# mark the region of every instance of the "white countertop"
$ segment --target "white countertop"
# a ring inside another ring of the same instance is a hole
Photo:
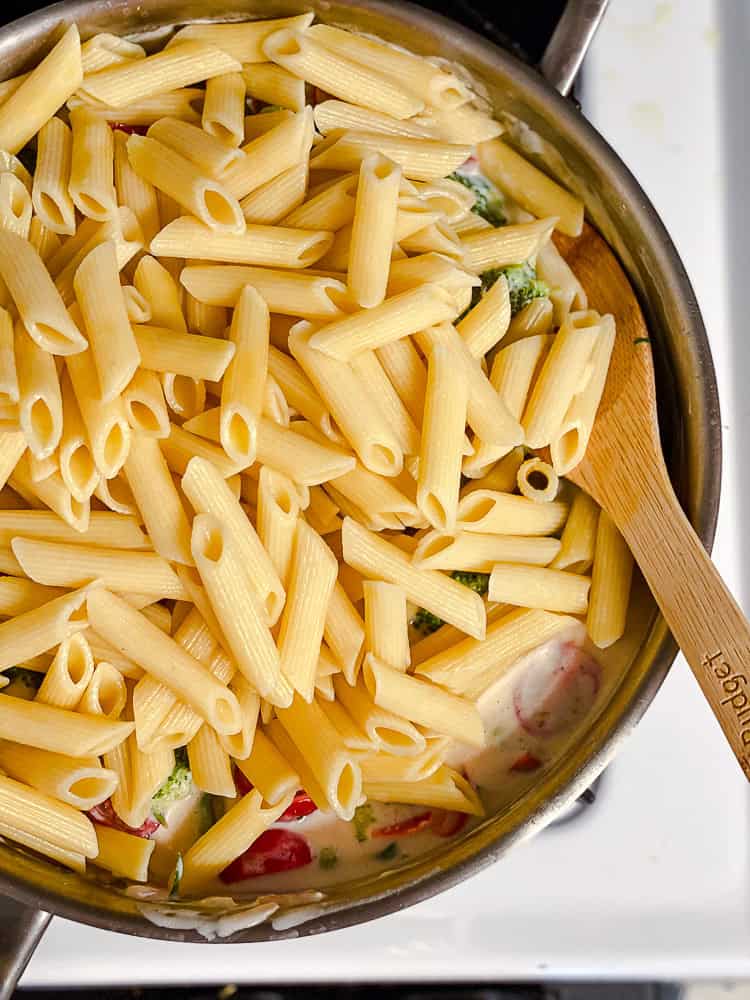
[[[598,803],[584,819],[529,842],[489,870],[437,898],[371,924],[301,941],[217,948],[133,939],[54,920],[23,979],[26,986],[209,982],[379,981],[404,980],[741,977],[750,975],[747,787],[683,660],[679,659],[648,713],[609,771]],[[745,3],[725,1],[736,23],[718,28],[719,0],[614,0],[587,62],[586,106],[588,115],[634,171],[663,216],[693,280],[710,335],[722,398],[725,457],[722,509],[715,553],[717,563],[747,609],[750,595],[739,571],[750,555],[750,542],[740,523],[745,467],[741,436],[750,419],[750,337],[727,295],[733,268],[740,292],[748,257],[739,234],[747,231],[740,194],[727,217],[726,179],[749,171],[737,158],[748,130],[740,115],[732,121],[732,169],[722,167],[721,109],[743,101],[741,62],[747,50],[749,14]],[[723,97],[719,66],[726,77],[739,66],[733,89]]]

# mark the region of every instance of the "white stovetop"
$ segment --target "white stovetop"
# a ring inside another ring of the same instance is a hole
[[[742,977],[750,975],[747,788],[683,660],[678,660],[651,709],[607,774],[598,805],[582,820],[526,843],[488,871],[430,901],[374,923],[324,936],[275,944],[215,948],[132,939],[54,919],[22,982],[29,986],[155,983],[505,979]],[[723,404],[725,463],[722,510],[714,557],[729,583],[750,610],[750,593],[741,589],[740,568],[750,549],[740,526],[740,479],[746,464],[738,462],[741,428],[750,428],[750,393],[733,393],[750,375],[747,325],[731,315],[727,266],[748,263],[739,234],[747,232],[741,203],[733,204],[727,226],[720,112],[725,103],[720,75],[741,64],[749,39],[750,13],[742,0],[725,0],[736,23],[719,25],[720,0],[614,0],[587,63],[586,113],[633,169],[663,216],[693,279],[711,339]],[[747,133],[740,118],[732,122],[733,159]],[[742,109],[741,79],[730,89]],[[739,257],[731,258],[728,242],[733,230]]]

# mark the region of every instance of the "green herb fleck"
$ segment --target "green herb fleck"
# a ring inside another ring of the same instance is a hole
[[[424,636],[430,635],[444,624],[443,620],[425,609],[420,607],[411,620],[411,626]],[[452,571],[451,578],[482,595],[488,593],[489,575],[484,573],[474,573],[462,571]]]
[[[549,288],[545,282],[537,278],[536,271],[532,265],[527,262],[501,268],[491,269],[481,274],[482,294],[489,290],[501,275],[505,275],[508,284],[511,309],[511,314],[515,315],[535,298],[549,297]]]
[[[646,343],[650,343],[650,338],[648,337],[641,337],[633,339],[633,344]]]
[[[477,572],[455,571],[450,575],[453,579],[479,594],[483,595],[488,592],[489,578],[489,574]]]
[[[198,821],[199,837],[204,834],[216,823],[216,817],[214,809],[214,796],[209,793],[203,793],[200,798],[198,806],[199,822]]]
[[[419,608],[411,620],[412,627],[423,635],[428,636],[441,627],[445,623],[440,618],[423,608]]]
[[[320,852],[318,857],[319,867],[323,870],[330,870],[336,867],[338,863],[338,857],[336,849],[333,847],[323,847]]]
[[[169,894],[170,898],[175,898],[179,896],[180,883],[184,872],[184,864],[182,855],[178,854],[172,879],[169,889]]]
[[[390,861],[395,859],[399,853],[398,845],[396,841],[392,841],[383,849],[375,854],[374,856],[377,860],[384,861]]]
[[[456,172],[448,176],[453,180],[461,184],[474,194],[475,200],[472,211],[496,227],[504,225],[506,221],[503,195],[489,180],[479,173],[463,174],[465,173]]]
[[[192,791],[192,776],[189,766],[185,747],[175,750],[175,765],[172,772],[152,798],[151,807],[152,814],[162,825],[166,825],[165,816],[167,810],[170,805],[189,796]]]
[[[357,841],[362,842],[368,840],[368,829],[375,821],[375,817],[372,806],[369,802],[355,808],[354,816],[352,820]]]

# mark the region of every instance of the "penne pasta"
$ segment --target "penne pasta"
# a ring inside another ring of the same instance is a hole
[[[18,421],[32,455],[39,460],[49,458],[59,445],[63,426],[62,397],[54,357],[41,348],[29,335],[21,324],[17,324],[14,338],[15,356],[19,392],[18,411]]]
[[[222,745],[219,737],[214,730],[204,724],[187,745],[188,758],[194,784],[202,792],[227,798],[234,798],[236,794],[231,762],[228,754]]]
[[[413,565],[426,569],[461,571],[486,573],[491,571],[496,563],[522,563],[528,565],[546,566],[552,564],[560,551],[561,544],[559,539],[533,536],[486,534],[462,531],[456,534],[448,534],[432,531],[421,537],[412,556]],[[380,659],[385,659],[382,655],[373,650]]]
[[[304,80],[274,63],[252,63],[244,67],[242,73],[248,96],[261,102],[298,112],[305,108],[305,85]]]
[[[205,97],[203,106],[201,123],[204,131],[232,147],[239,147],[244,137],[244,119],[246,88],[242,73],[230,72],[213,77],[206,82]]]
[[[316,128],[324,137],[332,132],[353,130],[357,131],[378,132],[391,135],[424,138],[434,137],[430,128],[417,124],[411,119],[403,120],[384,112],[379,112],[353,104],[338,100],[326,100],[316,105],[314,111]]]
[[[147,133],[148,137],[156,140],[195,164],[197,168],[210,177],[215,178],[241,155],[238,150],[206,132],[199,126],[173,118],[166,117],[160,119],[150,126]]]
[[[509,535],[543,535],[554,534],[564,525],[568,512],[568,505],[561,501],[540,504],[526,498],[492,490],[481,489],[467,494],[459,501],[458,514],[458,525],[462,531]]]
[[[10,777],[56,800],[67,804],[85,812],[111,796],[117,785],[117,776],[113,771],[103,768],[96,757],[79,759],[5,741],[0,744],[0,767]]]
[[[111,721],[100,717],[86,715],[54,707],[35,701],[29,701],[2,694],[0,698],[0,739],[19,742],[24,745],[77,758],[97,757],[107,753],[127,738],[134,728],[132,723]]]
[[[94,660],[86,638],[80,632],[70,635],[61,642],[46,673],[36,696],[37,701],[60,708],[74,710],[79,704],[94,671]]]
[[[593,563],[599,513],[598,504],[583,490],[577,490],[573,499],[568,516],[560,539],[561,545],[559,553],[550,564],[552,568],[578,573],[587,573],[591,568]]]
[[[101,716],[112,719],[119,719],[125,706],[127,697],[127,691],[123,675],[115,666],[104,660],[99,660],[77,707],[77,711],[90,715]],[[111,752],[116,753],[118,748]],[[88,634],[92,630],[86,630]]]
[[[283,28],[293,28],[306,29],[314,19],[312,13],[305,13],[291,17],[228,23],[197,23],[189,24],[177,31],[170,41],[169,47],[189,41],[197,41],[217,47],[242,64],[266,62],[262,47],[264,42],[274,32]]]
[[[117,201],[114,183],[114,143],[113,132],[106,121],[89,112],[87,108],[81,107],[70,111],[72,138],[69,193],[77,209],[85,216],[101,222],[115,216],[117,209]]]
[[[0,175],[0,228],[14,233],[26,239],[28,238],[32,214],[32,202],[28,191],[22,181],[12,173],[4,170]]]
[[[139,59],[145,57],[145,51],[142,46],[109,33],[98,33],[89,39],[81,45],[81,60],[84,74],[92,74],[108,66],[115,65],[134,59]]]
[[[356,302],[362,307],[372,308],[379,305],[385,297],[389,274],[392,249],[396,238],[396,223],[401,175],[400,167],[383,157],[376,155],[365,159],[361,162],[350,245],[347,283]]]
[[[257,224],[276,225],[303,202],[307,191],[309,170],[307,162],[304,160],[282,172],[251,192],[239,202],[245,219],[248,224]]]
[[[180,278],[182,285],[199,301],[212,305],[235,307],[243,286],[250,283],[265,300],[271,312],[314,319],[323,319],[340,314],[338,302],[347,290],[341,281],[306,274],[234,265],[190,266],[183,268]]]
[[[136,325],[133,329],[134,340],[141,359],[142,366],[148,370],[185,376],[189,378],[218,380],[222,378],[235,352],[234,344],[218,338],[211,338],[196,334],[181,333],[163,327],[148,325]]]
[[[333,480],[351,470],[357,464],[354,456],[332,445],[324,445],[295,432],[293,423],[288,430],[263,417],[258,426],[258,442],[257,461],[274,469],[303,486],[313,486]]]
[[[625,632],[628,604],[633,571],[633,558],[624,540],[608,514],[602,510],[598,519],[589,605],[586,626],[592,641],[598,648],[607,648],[618,640]]]
[[[239,769],[260,793],[265,801],[274,804],[288,798],[300,788],[300,777],[274,744],[262,730],[257,730],[255,736],[252,751],[247,758],[238,762]]]
[[[563,571],[534,566],[515,565],[500,563],[495,565],[490,575],[489,588],[489,599],[496,602],[577,615],[584,614],[588,607],[588,597],[591,581],[589,577]]]
[[[387,135],[376,132],[351,130],[342,134],[334,133],[316,147],[311,157],[310,167],[314,170],[327,170],[350,171],[357,170],[362,159],[373,153],[378,152],[400,165],[406,178],[419,181],[429,181],[447,176],[461,166],[471,154],[472,147],[468,145],[455,145],[436,140]]]
[[[529,222],[481,230],[475,233],[465,234],[461,239],[465,265],[476,273],[481,273],[493,268],[499,268],[524,262],[535,255],[549,240],[558,217],[554,216]]]
[[[439,808],[481,816],[485,813],[480,799],[471,784],[458,772],[447,766],[443,765],[430,776],[419,781],[401,782],[363,782],[363,790],[371,801],[389,802],[396,801],[405,803]]]
[[[98,851],[94,861],[97,867],[103,868],[115,875],[133,882],[147,882],[149,877],[149,863],[156,845],[156,841],[97,824],[95,827],[98,847]]]
[[[559,480],[554,468],[539,458],[531,458],[522,463],[517,474],[517,481],[519,492],[527,498],[537,502],[550,502],[557,496],[559,487]]]
[[[399,671],[407,671],[411,662],[409,640],[406,594],[402,587],[385,582],[366,580],[363,584],[365,619],[365,647],[368,653],[374,655],[378,660]],[[350,684],[354,682],[348,678]]]
[[[85,628],[87,624],[86,611],[87,590],[83,589],[56,598],[0,624],[0,671],[30,659],[57,646],[70,635]]]
[[[169,417],[161,383],[156,373],[140,369],[134,375],[129,384],[122,393],[122,402],[128,424],[133,432],[160,439],[168,437],[170,432]]]
[[[471,308],[463,319],[456,323],[456,329],[464,340],[472,356],[479,360],[501,341],[508,329],[511,318],[511,310],[507,279],[501,274],[488,291],[473,308]]]
[[[312,109],[307,108],[290,117],[285,117],[272,127],[253,137],[240,149],[243,155],[223,171],[220,180],[230,194],[238,199],[243,199],[252,192],[283,172],[307,159],[314,134]]]
[[[58,473],[53,473],[44,480],[34,483],[31,478],[30,452],[26,451],[17,463],[9,480],[11,487],[28,502],[36,506],[46,506],[77,532],[82,533],[88,529],[90,513],[90,502],[88,498],[82,502],[73,497]]]
[[[257,501],[257,531],[260,542],[274,566],[283,587],[287,590],[295,536],[300,507],[292,483],[286,477],[264,465],[260,471],[258,482]]]
[[[235,694],[240,705],[242,720],[242,728],[238,734],[220,735],[220,740],[224,748],[235,761],[245,760],[251,753],[257,731],[260,703],[260,697],[253,687],[241,673],[236,673],[230,682],[230,688]]]
[[[96,384],[97,376],[91,350],[80,354],[69,356],[66,363],[76,400],[79,407],[96,467],[104,479],[110,479],[117,474],[125,462],[130,444],[130,431],[120,396],[105,402],[91,391],[91,386]]]

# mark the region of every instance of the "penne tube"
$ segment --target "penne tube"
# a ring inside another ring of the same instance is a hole
[[[445,747],[438,742],[437,747],[428,747],[423,754],[412,757],[400,757],[380,752],[363,755],[360,761],[364,783],[373,784],[412,782],[419,782],[433,775],[444,764]]]
[[[113,217],[104,222],[87,219],[80,226],[75,236],[71,237],[48,261],[50,272],[55,271],[55,288],[66,306],[72,305],[75,299],[74,281],[75,273],[80,263],[87,254],[98,245],[110,239],[115,245],[118,266],[121,270],[144,245],[143,234],[137,219],[129,208],[120,207]],[[60,260],[68,261],[58,270]]]
[[[602,330],[602,318],[594,311],[571,313],[556,335],[532,391],[524,412],[522,421],[525,433],[525,444],[532,449],[548,445],[562,423],[573,398],[584,387],[587,367]],[[607,369],[604,364],[604,379],[600,373],[598,381],[602,388]]]
[[[298,694],[289,707],[276,709],[279,721],[305,761],[325,796],[329,807],[340,819],[351,820],[361,795],[361,772],[355,757],[344,745],[337,731],[329,721],[317,702],[306,703]]]
[[[115,185],[118,202],[132,211],[142,230],[144,240],[147,246],[161,227],[158,202],[155,187],[135,171],[129,160],[127,148],[128,135],[119,129],[114,131],[114,169]]]
[[[6,827],[19,830],[22,834],[28,834],[46,842],[61,850],[81,853],[84,857],[95,858],[98,849],[93,825],[90,819],[72,806],[56,800],[51,796],[9,777],[0,776],[0,814]]]
[[[316,428],[333,441],[338,441],[339,437],[334,429],[330,413],[300,366],[294,359],[283,353],[277,347],[270,345],[268,353],[268,372],[275,379],[288,403]]]
[[[270,557],[263,547],[250,521],[215,467],[204,459],[198,457],[191,461],[183,477],[182,488],[197,514],[212,514],[229,531],[240,555],[240,559],[255,589],[267,624],[271,626],[278,621],[285,599],[284,590]]]
[[[490,180],[523,209],[538,217],[557,216],[555,228],[571,237],[578,237],[582,232],[584,213],[584,203],[566,190],[549,176],[530,163],[500,138],[478,144],[477,154],[482,171]]]
[[[292,696],[292,688],[281,672],[280,657],[265,619],[264,609],[260,602],[246,563],[242,561],[241,550],[234,537],[214,514],[201,513],[194,518],[192,533],[192,553],[200,576],[221,629],[238,667],[262,697],[277,705],[290,703]]]
[[[138,836],[96,823],[95,827],[98,846],[98,852],[93,863],[98,867],[103,868],[115,875],[133,882],[149,882],[149,864],[156,845],[155,841]]]
[[[147,131],[148,137],[156,140],[192,162],[200,170],[210,177],[216,178],[220,173],[241,155],[238,150],[206,132],[199,126],[173,118],[165,117],[155,122]]]
[[[427,806],[479,816],[484,815],[484,809],[476,791],[466,778],[448,766],[443,765],[430,776],[419,781],[395,782],[363,782],[363,792],[370,801],[389,802]]]
[[[123,675],[115,666],[104,660],[100,660],[95,668],[78,705],[77,710],[86,714],[106,717],[114,720],[119,718],[125,706],[127,698],[127,690]]]
[[[305,109],[305,84],[304,80],[274,63],[255,63],[243,67],[242,73],[248,96],[256,100],[297,112]]]
[[[395,546],[359,525],[347,517],[343,522],[342,537],[344,561],[367,578],[381,580],[402,586],[409,600],[476,638],[483,638],[486,626],[486,615],[484,605],[478,594],[435,571],[418,569],[412,565],[409,557]]]
[[[338,701],[353,720],[359,730],[365,733],[372,746],[398,756],[413,756],[423,753],[426,745],[424,736],[420,730],[402,716],[375,705],[361,678],[355,685],[349,685],[341,675],[336,675],[333,680],[335,694]]]
[[[151,800],[173,771],[175,763],[174,753],[171,749],[161,750],[146,754],[139,750],[134,733],[128,739],[128,754],[130,762],[130,795],[122,817],[123,821],[129,826],[136,829],[146,821],[151,810]]]
[[[121,107],[101,106],[76,97],[72,98],[68,101],[68,107],[72,108],[84,104],[92,114],[97,115],[104,120],[118,125],[147,127],[165,116],[174,117],[184,121],[199,122],[204,90],[196,88],[179,88],[169,92],[155,95]]]
[[[281,618],[278,645],[282,673],[305,701],[311,702],[314,695],[317,663],[332,592],[336,581],[338,565],[334,555],[319,535],[302,520],[298,520],[290,570],[286,604]]]
[[[385,582],[366,580],[363,584],[365,619],[365,650],[395,670],[406,671],[411,663],[406,595],[402,587]]]
[[[304,109],[290,117],[285,117],[271,128],[251,138],[241,149],[243,155],[223,171],[220,180],[228,192],[237,199],[243,199],[252,192],[283,172],[307,159],[314,131],[311,107]]]
[[[524,459],[524,448],[519,445],[498,461],[493,460],[489,466],[483,465],[480,469],[468,471],[466,466],[467,458],[464,462],[463,474],[475,476],[463,485],[461,492],[461,498],[477,490],[487,490],[508,493],[513,492],[517,484],[517,472]],[[480,443],[478,448],[484,447]]]
[[[353,221],[356,202],[356,191],[360,175],[356,172],[345,176],[324,187],[315,193],[306,201],[291,213],[284,221],[288,226],[306,229],[324,229],[336,232]]]
[[[159,256],[174,257],[192,256],[203,260],[282,268],[303,268],[313,264],[326,253],[333,241],[333,234],[326,232],[247,224],[243,232],[238,234],[225,234],[214,230],[189,217],[182,217],[169,224],[151,242],[151,251]]]
[[[473,144],[483,143],[500,135],[504,130],[504,126],[489,115],[467,103],[460,106],[440,109],[428,108],[421,114],[415,118],[415,126],[424,130],[428,135],[449,142]]]
[[[332,445],[324,445],[295,432],[293,425],[286,429],[263,417],[258,426],[258,442],[257,461],[274,469],[302,486],[313,486],[333,480],[351,470],[357,464],[354,456]]]
[[[260,705],[260,697],[253,687],[241,673],[236,673],[230,682],[230,688],[235,694],[240,705],[242,720],[242,727],[239,733],[219,736],[222,745],[229,755],[236,761],[245,760],[250,754],[253,747],[257,729]]]
[[[551,564],[560,551],[560,541],[554,538],[527,536],[487,534],[464,532],[449,534],[431,531],[421,537],[412,556],[413,565],[426,569],[478,572],[483,573],[490,572],[496,563],[522,563],[527,565],[544,566]]]
[[[392,295],[424,283],[439,284],[452,293],[457,295],[462,289],[480,287],[480,278],[461,268],[456,261],[442,254],[431,252],[399,260],[392,260],[387,292]]]
[[[115,722],[104,718],[86,715],[46,705],[40,702],[0,695],[0,739],[21,742],[25,745],[78,758],[97,757],[108,752],[119,745],[133,730],[133,723]]]
[[[392,385],[398,394],[417,427],[421,427],[427,380],[427,371],[426,366],[410,338],[406,337],[380,347],[377,351],[377,356]]]
[[[310,274],[234,265],[187,265],[180,275],[181,284],[199,301],[210,305],[235,307],[243,286],[250,283],[265,300],[271,312],[314,319],[323,319],[340,315],[339,302],[346,292],[346,286],[339,281]]]
[[[204,410],[206,398],[206,387],[203,379],[167,372],[161,374],[161,384],[164,397],[168,407],[180,418],[187,420],[197,416]],[[219,450],[218,454],[219,462],[225,457]],[[173,450],[173,443],[168,446]]]
[[[120,474],[109,479],[101,477],[94,493],[97,499],[113,512],[124,515],[137,515],[138,513],[132,493],[124,475]]]
[[[182,309],[180,287],[166,268],[154,258],[146,254],[140,260],[134,274],[134,285],[148,302],[151,310],[153,325],[181,333],[187,333],[187,326]]]
[[[489,599],[496,602],[577,615],[584,614],[588,607],[588,594],[592,579],[577,574],[535,566],[516,565],[501,563],[495,565],[490,575],[489,588]]]
[[[593,563],[599,515],[599,506],[585,491],[579,490],[575,493],[561,537],[561,549],[551,564],[552,568],[578,573],[587,573],[591,568]]]
[[[45,704],[65,709],[74,710],[78,705],[94,671],[94,660],[87,641],[82,633],[74,633],[61,642],[38,690],[36,700]]]
[[[193,23],[179,29],[169,42],[169,47],[189,41],[198,41],[219,48],[240,63],[261,63],[267,61],[262,48],[264,42],[271,34],[283,28],[297,28],[301,30],[309,26],[314,18],[310,12],[289,17],[226,23],[201,22]]]
[[[312,347],[340,361],[348,361],[362,351],[375,349],[425,328],[456,317],[456,308],[452,296],[439,286],[428,284],[397,294],[371,309],[364,309],[338,320],[334,320],[312,335],[310,342]]]
[[[139,350],[128,317],[119,277],[119,269],[114,242],[108,241],[94,248],[81,262],[75,273],[74,286],[77,301],[82,314],[97,375],[100,399],[106,404],[118,397],[130,382],[140,362]]]
[[[257,730],[255,736],[252,751],[246,759],[237,762],[238,768],[260,793],[265,801],[274,804],[295,794],[300,787],[301,778],[274,744],[262,730]]]
[[[353,470],[330,481],[331,485],[357,508],[372,524],[381,524],[384,518],[395,515],[401,524],[410,526],[420,523],[422,516],[416,504],[401,492],[393,479],[375,475],[358,463]]]
[[[565,475],[572,471],[584,457],[606,382],[616,334],[614,320],[611,315],[602,317],[600,330],[593,347],[588,364],[590,373],[585,385],[572,399],[561,424],[553,433],[550,443],[550,454],[555,471],[560,475]]]
[[[312,327],[299,324],[290,333],[289,346],[292,353],[326,404],[345,437],[354,448],[364,466],[373,472],[388,476],[397,475],[401,470],[403,463],[403,453],[397,438],[375,399],[368,393],[365,383],[351,366],[314,348],[311,344],[317,335]]]
[[[280,817],[290,804],[293,796],[288,796],[273,806],[264,806],[260,792],[253,790],[241,798],[204,834],[192,845],[183,857],[183,872],[180,884],[180,894],[189,896],[202,890],[216,878],[222,870],[241,854],[274,822]]]
[[[329,599],[324,628],[324,637],[337,668],[341,670],[349,683],[355,683],[364,652],[365,625],[359,613],[351,601],[342,585],[337,581]]]
[[[556,325],[561,325],[573,309],[584,310],[588,308],[588,301],[586,293],[575,274],[557,249],[553,241],[549,241],[537,254],[536,266],[538,277],[546,283],[549,289],[549,298],[553,306]]]
[[[133,329],[134,339],[141,358],[141,365],[148,370],[175,374],[197,379],[221,380],[235,352],[234,345],[222,339],[206,337],[196,334],[181,333],[163,327],[148,325],[136,325]]]
[[[0,148],[12,154],[18,153],[79,87],[83,78],[79,32],[75,25],[71,25],[52,49],[0,106]]]
[[[368,689],[376,705],[426,727],[431,731],[444,735],[461,743],[480,748],[485,745],[485,732],[483,722],[475,705],[466,699],[446,691],[436,685],[405,673],[384,663],[370,652],[365,659],[363,674]]]
[[[273,565],[284,588],[287,588],[292,559],[296,529],[300,508],[292,483],[288,478],[264,465],[260,471],[257,496],[257,516],[256,521],[258,537]]]
[[[348,749],[370,753],[374,751],[373,742],[348,713],[341,703],[335,700],[319,700],[318,703],[323,712],[337,731],[344,744]],[[364,757],[359,759],[361,767],[366,757]],[[399,760],[408,760],[411,758],[392,758]]]
[[[231,762],[228,754],[221,744],[220,739],[214,730],[204,724],[187,745],[188,758],[194,784],[204,793],[230,798],[234,798],[236,794]]]
[[[406,120],[398,119],[390,114],[373,110],[339,100],[326,100],[316,105],[314,109],[316,129],[325,136],[332,132],[353,130],[357,131],[378,132],[391,135],[421,138],[431,138],[434,134],[429,128],[415,123],[412,119]]]
[[[183,206],[207,226],[217,231],[240,232],[244,225],[244,220],[237,200],[218,182],[205,175],[188,159],[154,139],[132,134],[126,143],[129,160],[134,170],[147,181]]]
[[[35,609],[48,601],[65,594],[64,589],[47,587],[25,579],[9,577],[0,577],[0,617],[13,617]]]
[[[340,530],[340,522],[339,513],[340,509],[321,486],[314,486],[310,491],[310,502],[305,513],[305,517],[310,526],[321,535],[329,534]]]
[[[12,488],[29,502],[37,506],[46,506],[77,532],[82,533],[88,529],[90,513],[90,502],[88,498],[82,502],[73,497],[58,473],[54,473],[41,481],[34,483],[31,478],[30,454],[28,450],[17,463],[9,481]]]
[[[70,317],[45,265],[34,248],[23,238],[6,230],[0,230],[0,278],[5,283],[27,333],[39,348],[53,354],[69,355],[85,350],[87,344],[79,329]]]
[[[14,233],[28,240],[32,212],[32,202],[28,191],[22,181],[9,171],[2,171],[0,175],[0,228]]]
[[[507,331],[511,318],[511,310],[507,279],[501,274],[488,291],[473,308],[469,310],[465,317],[456,324],[456,329],[464,340],[473,358],[480,359],[501,341]]]
[[[151,319],[151,312],[150,305],[142,294],[133,285],[124,285],[122,288],[122,293],[128,318],[131,323],[148,323]]]
[[[342,100],[390,114],[397,118],[407,119],[421,111],[424,105],[423,101],[404,91],[398,84],[363,64],[349,59],[315,40],[309,32],[286,28],[274,33],[263,43],[263,51],[269,60],[278,64],[296,76]]]
[[[379,305],[385,297],[389,274],[392,249],[396,238],[396,223],[401,175],[401,168],[384,157],[374,155],[363,160],[361,164],[351,235],[347,283],[356,302],[362,307],[372,308]]]
[[[228,72],[237,71],[240,65],[228,54],[210,45],[199,42],[186,41],[183,45],[165,49],[144,59],[132,60],[109,67],[87,77],[83,82],[80,94],[87,99],[110,107],[119,108]]]
[[[145,51],[143,47],[113,34],[99,32],[81,45],[81,60],[84,74],[92,74],[108,66],[116,65],[132,59],[139,59],[145,57]]]
[[[429,522],[439,531],[450,532],[455,529],[458,508],[463,438],[466,421],[468,396],[468,380],[465,366],[457,365],[450,349],[442,343],[435,343],[429,355],[417,489],[417,504]]]
[[[232,147],[239,147],[244,137],[244,118],[246,91],[244,79],[241,73],[232,72],[216,76],[207,81],[206,85],[201,124],[204,131]]]
[[[378,356],[376,351],[363,351],[350,361],[351,367],[366,387],[368,394],[372,396],[376,405],[395,437],[401,451],[407,455],[417,455],[420,444],[420,432],[404,403],[390,381]]]
[[[386,135],[382,133],[352,130],[340,134],[334,133],[316,147],[311,157],[310,167],[314,170],[334,170],[350,172],[357,169],[364,158],[376,152],[401,165],[404,177],[411,180],[428,181],[447,176],[461,166],[471,154],[472,146],[449,144],[438,140]]]
[[[320,810],[329,810],[327,794],[318,782],[309,765],[295,743],[277,718],[270,718],[264,725],[264,731],[288,763],[300,777],[301,786],[307,793]],[[326,709],[330,707],[329,703],[325,703]]]
[[[189,565],[193,564],[190,548],[190,527],[182,501],[175,487],[165,458],[156,439],[135,431],[132,436],[131,445],[124,468],[124,472],[154,548],[164,560]]]
[[[549,240],[557,219],[556,215],[530,222],[503,226],[463,235],[460,242],[464,253],[464,262],[469,269],[479,274],[491,269],[521,263],[534,256]]]
[[[559,487],[559,479],[554,469],[547,463],[536,457],[527,460],[520,466],[517,475],[517,481],[519,492],[525,497],[537,502],[549,502],[554,500],[558,493]]]
[[[607,513],[602,510],[598,519],[591,588],[586,626],[592,641],[598,648],[607,648],[621,638],[625,630],[633,569],[633,558],[624,539]]]
[[[240,200],[240,206],[247,224],[257,224],[276,225],[303,202],[307,191],[309,170],[307,162],[304,160],[272,178]]]
[[[103,768],[96,757],[79,759],[9,742],[1,742],[0,747],[0,767],[8,776],[57,800],[85,812],[110,797],[117,785],[117,776],[113,771]]]
[[[117,199],[114,184],[114,145],[113,132],[106,121],[90,113],[86,107],[80,107],[70,111],[72,138],[69,193],[77,209],[85,216],[101,222],[115,216],[117,209]]]
[[[41,348],[27,333],[20,323],[16,325],[14,343],[19,393],[18,412],[18,421],[31,453],[38,460],[49,458],[59,445],[63,424],[62,396],[54,357]]]
[[[0,402],[4,405],[10,405],[17,404],[19,400],[19,392],[14,345],[14,335],[13,322],[9,313],[4,309],[0,308]]]
[[[242,470],[243,465],[228,459],[222,448],[171,423],[169,437],[161,442],[161,447],[170,469],[178,475],[183,476],[192,458],[199,457],[214,466],[221,476],[225,479],[235,475]]]
[[[161,383],[158,376],[154,372],[138,369],[122,394],[122,402],[128,424],[133,431],[139,434],[161,439],[169,436],[170,428],[168,412]],[[65,421],[62,432],[65,436]]]
[[[526,498],[491,490],[476,490],[460,499],[458,510],[458,526],[462,531],[509,535],[543,535],[554,534],[564,525],[568,512],[568,505],[560,500],[541,504]]]
[[[185,302],[185,318],[188,329],[206,336],[217,337],[223,335],[228,325],[227,311],[224,307],[207,305],[199,302],[188,292],[184,290]]]
[[[57,646],[70,635],[85,628],[87,624],[85,603],[87,598],[87,590],[83,589],[56,598],[0,624],[0,671],[30,659]]]
[[[259,112],[244,116],[244,129],[245,143],[249,144],[253,139],[265,134],[283,122],[288,121],[294,117],[294,112],[288,109],[271,109],[265,108]]]
[[[187,703],[197,714],[221,733],[238,732],[241,727],[239,705],[235,696],[197,661],[187,653],[171,638],[163,633],[140,613],[119,598],[103,589],[89,593],[88,608],[91,625],[97,632],[164,685],[171,688],[179,699]]]
[[[130,432],[121,399],[117,397],[106,403],[90,390],[96,384],[97,376],[91,350],[80,354],[69,356],[66,363],[75,395],[87,433],[90,446],[97,469],[106,480],[114,477],[124,464],[130,444]]]

